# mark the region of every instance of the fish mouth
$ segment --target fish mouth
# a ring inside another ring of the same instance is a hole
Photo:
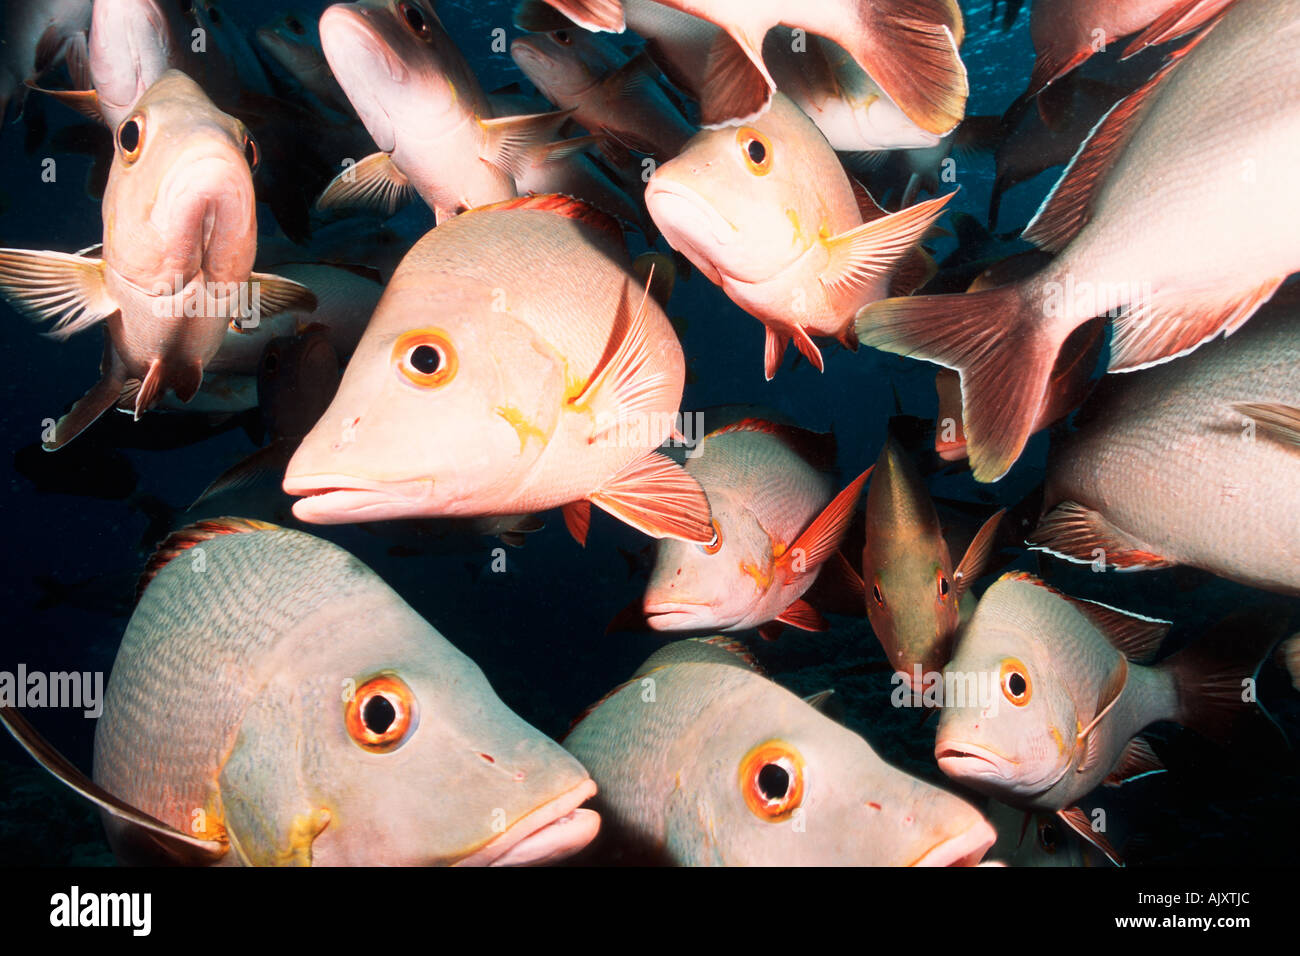
[[[987,851],[995,843],[997,836],[996,831],[986,820],[980,819],[977,823],[959,835],[943,841],[933,847],[911,865],[915,867],[972,867],[978,865]]]
[[[432,495],[434,480],[429,478],[400,481],[367,481],[344,475],[286,476],[282,485],[284,493],[301,498],[293,504],[293,513],[298,519],[308,523],[329,524],[387,520],[414,516],[422,513],[422,507]]]
[[[600,822],[599,813],[580,806],[596,794],[597,786],[590,777],[568,792],[532,811],[484,846],[456,862],[454,866],[528,866],[554,862],[570,856],[584,848],[598,833]]]
[[[709,616],[711,609],[708,605],[685,602],[664,602],[646,603],[643,607],[645,623],[650,629],[658,631],[673,631],[712,628],[719,626],[715,620]]]
[[[657,225],[664,234],[673,238],[672,244],[691,260],[716,284],[721,283],[720,275],[713,263],[715,257],[709,246],[709,237],[716,248],[724,248],[733,243],[739,233],[738,229],[724,217],[697,192],[675,181],[656,175],[651,177],[644,194],[645,203]]]
[[[993,777],[1001,779],[1010,779],[1015,762],[987,748],[959,741],[955,742],[941,740],[936,743],[935,754],[940,769],[947,775],[954,778],[971,777]]]
[[[347,4],[334,4],[326,9],[318,23],[322,46],[331,70],[339,80],[346,94],[380,151],[392,153],[396,146],[394,124],[385,106],[385,95],[395,92],[391,87],[406,84],[408,72],[404,64],[383,40],[381,28],[371,22],[366,10],[350,8]],[[392,86],[382,83],[385,75]],[[378,72],[380,83],[373,83]]]

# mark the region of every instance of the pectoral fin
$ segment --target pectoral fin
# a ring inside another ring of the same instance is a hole
[[[109,339],[106,335],[101,363],[101,378],[55,425],[53,436],[41,446],[47,451],[54,451],[64,446],[92,424],[106,411],[118,402],[126,385],[126,372]]]
[[[892,214],[866,222],[851,230],[826,240],[829,262],[822,278],[823,284],[832,291],[843,292],[853,289],[865,289],[896,270],[939,217],[955,193],[950,193],[908,207]]]
[[[1100,727],[1105,717],[1118,701],[1126,685],[1128,674],[1128,659],[1121,656],[1099,691],[1095,715],[1088,725],[1078,732],[1075,744],[1083,749],[1083,757],[1076,769],[1080,773],[1092,768],[1100,757],[1102,736]]]
[[[709,503],[701,486],[682,467],[658,452],[651,451],[632,462],[589,497],[592,503],[644,533],[657,538],[671,537],[697,544],[707,544],[714,536]]]
[[[543,154],[552,138],[574,110],[563,110],[554,112],[521,116],[481,119],[479,123],[485,135],[481,158],[517,178],[533,163],[534,159]]]
[[[407,176],[396,167],[388,153],[379,152],[366,157],[344,170],[329,184],[315,204],[319,210],[364,210],[388,217],[416,195],[415,188]]]
[[[301,312],[314,312],[318,304],[317,297],[309,288],[295,281],[277,275],[254,272],[250,276],[250,283],[256,291],[256,318],[268,318],[281,313],[290,311]]]
[[[1238,412],[1255,423],[1266,435],[1281,443],[1300,449],[1300,408],[1280,403],[1237,403],[1232,406]]]
[[[13,249],[0,249],[0,293],[17,309],[37,321],[55,320],[50,336],[64,339],[97,323],[118,311],[118,306],[106,289],[103,259],[56,252]]]
[[[837,550],[850,521],[862,489],[872,469],[868,468],[837,495],[799,536],[791,547],[779,558],[782,564],[793,565],[797,560],[803,568],[796,568],[796,573],[815,570]]]

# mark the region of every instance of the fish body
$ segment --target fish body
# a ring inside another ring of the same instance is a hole
[[[305,497],[293,509],[301,520],[323,522],[364,521],[403,517],[517,515],[570,505],[565,518],[579,523],[588,500],[655,536],[671,533],[706,542],[713,536],[703,491],[678,465],[654,451],[673,429],[685,373],[684,358],[667,316],[631,275],[618,226],[604,214],[565,196],[528,197],[473,211],[432,231],[417,243],[389,282],[328,412],[301,445],[285,476],[285,491]]]
[[[1287,157],[1300,150],[1300,59],[1293,55],[1300,28],[1299,0],[1266,0],[1233,5],[1192,47],[1106,115],[1024,234],[1056,257],[1048,267],[1023,281],[971,295],[887,300],[870,306],[857,319],[859,338],[865,344],[936,362],[961,372],[965,427],[974,473],[981,482],[1000,479],[1019,456],[1046,399],[1047,384],[1062,345],[1080,325],[1106,314],[1112,327],[1110,371],[1130,371],[1185,355],[1215,336],[1237,330],[1300,264],[1300,249],[1293,240],[1300,196],[1268,187],[1286,175]]]
[[[890,294],[891,282],[950,197],[941,197],[891,215],[883,212],[849,181],[828,143],[808,117],[784,95],[777,93],[771,109],[750,127],[699,132],[677,158],[656,168],[644,195],[651,215],[669,242],[766,328],[765,375],[772,379],[790,340],[820,370],[824,364],[811,336],[834,337],[851,348],[853,317],[864,305]]]
[[[258,30],[255,39],[260,49],[323,105],[343,115],[352,115],[352,107],[326,61],[321,45],[317,19],[300,12],[289,12],[278,17]]]
[[[801,599],[816,580],[825,560],[833,555],[852,514],[857,492],[838,501],[825,520],[817,520],[832,502],[833,488],[826,471],[834,461],[833,439],[759,419],[745,418],[712,431],[695,446],[685,466],[709,496],[716,538],[705,546],[671,540],[659,542],[642,607],[647,626],[658,631],[686,630],[728,632],[757,628],[775,620],[815,630],[825,625],[819,614]],[[805,456],[810,449],[819,460],[815,464]]]
[[[111,846],[123,861],[158,860],[160,847],[148,839],[173,831],[196,837],[207,863],[266,865],[405,865],[532,862],[574,851],[593,836],[599,820],[578,807],[595,789],[579,763],[505,707],[479,670],[365,566],[337,547],[307,535],[256,522],[228,518],[202,522],[172,536],[149,566],[149,580],[129,624],[111,674],[95,736],[94,784],[161,825],[148,831],[111,809],[105,816]],[[505,831],[493,828],[494,807],[504,811]]]
[[[70,66],[79,59],[84,67],[88,32],[92,13],[90,0],[8,0],[0,10],[0,122],[4,121],[10,102],[22,103],[26,92],[25,84],[36,81],[39,76],[70,57]]]
[[[600,787],[603,824],[612,835],[653,859],[680,865],[957,865],[977,862],[996,836],[978,812],[959,798],[893,768],[878,757],[867,742],[754,670],[720,638],[676,642],[658,651],[632,677],[586,712],[563,742],[592,772]]]
[[[1292,301],[1271,303],[1245,328],[1178,361],[1125,376],[1108,376],[1077,418],[1077,429],[1051,448],[1044,502],[1045,515],[1029,538],[1034,545],[1075,561],[1125,569],[1159,568],[1184,563],[1254,587],[1300,595],[1300,387],[1300,324],[1294,295]]]

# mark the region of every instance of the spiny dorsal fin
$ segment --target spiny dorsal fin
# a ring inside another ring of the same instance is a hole
[[[136,594],[137,602],[150,583],[165,566],[183,552],[220,535],[263,531],[282,530],[278,525],[256,519],[224,516],[196,522],[171,533],[157,548],[149,559],[137,585]]]
[[[1146,739],[1138,735],[1128,742],[1115,767],[1103,782],[1107,786],[1116,787],[1148,775],[1165,771],[1165,766]]]
[[[749,417],[722,426],[707,434],[705,438],[731,433],[752,432],[769,434],[779,439],[798,455],[818,470],[828,471],[834,468],[837,453],[836,440],[833,433],[821,433],[795,426],[754,417]]]
[[[561,194],[534,194],[483,205],[470,210],[463,215],[512,210],[533,210],[553,213],[589,225],[606,232],[622,241],[623,232],[616,219],[592,205],[574,197]]]

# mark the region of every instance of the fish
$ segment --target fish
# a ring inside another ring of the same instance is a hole
[[[332,72],[322,50],[317,18],[300,12],[292,11],[281,15],[259,29],[254,36],[258,46],[263,51],[323,106],[345,116],[353,115],[351,104]]]
[[[835,495],[828,474],[835,457],[833,437],[766,420],[744,417],[711,430],[691,449],[684,469],[700,483],[709,499],[714,529],[713,541],[700,545],[671,540],[659,542],[646,591],[638,605],[647,627],[657,631],[714,631],[724,633],[756,628],[766,636],[775,636],[774,623],[821,631],[828,626],[820,613],[803,598],[829,560],[838,560],[838,549],[868,474],[864,473]]]
[[[303,441],[288,467],[283,488],[298,497],[293,514],[306,523],[343,523],[413,517],[467,517],[530,514],[562,506],[566,525],[577,540],[585,543],[592,503],[652,537],[673,536],[707,544],[713,535],[708,502],[698,482],[656,448],[674,431],[685,375],[684,354],[662,309],[633,278],[617,222],[571,197],[535,195],[472,210],[430,231],[415,245],[389,282],[326,414]]]
[[[257,163],[257,148],[242,123],[217,109],[194,82],[179,71],[169,71],[138,101],[135,111],[116,131],[116,153],[103,201],[103,245],[78,253],[0,249],[0,292],[18,310],[39,321],[55,320],[51,335],[61,340],[101,323],[107,328],[99,382],[56,425],[44,444],[49,451],[64,446],[114,404],[131,410],[136,420],[170,388],[184,402],[197,393],[206,363],[217,353],[230,320],[248,321],[289,308],[314,309],[314,297],[307,287],[275,275],[253,272],[257,229],[251,167]]]
[[[873,630],[894,670],[911,685],[917,668],[923,674],[939,672],[949,660],[959,624],[968,615],[974,598],[970,588],[983,572],[993,548],[1004,508],[985,521],[955,568],[934,503],[914,464],[894,439],[889,436],[874,467],[866,504],[866,538],[861,565],[866,609]]]
[[[663,4],[715,24],[723,29],[709,49],[700,118],[706,128],[754,122],[768,109],[777,86],[762,57],[766,33],[778,24],[826,37],[841,46],[918,127],[942,136],[954,129],[963,115],[968,92],[967,74],[958,52],[956,37],[963,31],[961,10],[953,0],[854,0],[813,4],[770,0],[658,0]],[[626,22],[618,0],[546,0],[552,6],[585,29],[621,32]]]
[[[487,99],[469,65],[446,32],[428,0],[364,0],[354,3],[335,3],[323,12],[318,26],[327,63],[380,151],[345,166],[317,201],[321,209],[360,207],[390,215],[403,203],[418,193],[442,222],[464,210],[517,197],[514,177],[570,116],[565,111],[518,117],[493,117]]]
[[[40,76],[67,61],[70,71],[85,71],[87,55],[87,37],[91,20],[91,0],[8,0],[0,9],[0,123],[4,123],[10,103],[23,104],[29,83],[34,84]]]
[[[892,293],[908,292],[922,281],[928,261],[914,249],[951,199],[952,193],[888,215],[846,176],[833,150],[814,124],[785,95],[777,93],[770,110],[753,125],[734,130],[704,130],[692,139],[678,157],[655,168],[644,195],[650,214],[668,242],[766,328],[764,375],[771,381],[790,341],[819,372],[825,365],[812,336],[832,337],[854,349],[853,319],[862,306]]]
[[[219,47],[229,60],[240,89],[261,96],[272,96],[272,88],[270,80],[243,28],[234,18],[225,4],[204,0],[199,0],[191,5],[198,26],[209,34],[212,44]]]
[[[1028,538],[1032,547],[1095,569],[1140,570],[1189,565],[1250,586],[1300,596],[1300,390],[1300,297],[1289,289],[1240,331],[1181,360],[1126,376],[1107,376],[1075,419],[1075,429],[1051,446],[1041,519]]]
[[[988,852],[989,859],[1005,861],[1009,867],[1084,867],[1096,865],[1095,859],[1106,865],[1105,859],[1093,851],[1091,845],[1082,840],[1054,814],[1042,812],[1028,813],[1010,807],[990,799],[983,813],[998,831],[998,840]]]
[[[1217,23],[1143,87],[1116,105],[1095,129],[1023,236],[1057,257],[1045,269],[1017,283],[962,296],[919,296],[872,303],[856,319],[861,343],[942,365],[960,372],[965,432],[974,476],[985,483],[1001,479],[1019,457],[1039,415],[1061,346],[1076,328],[1100,315],[1108,316],[1111,331],[1109,371],[1132,371],[1183,356],[1216,336],[1237,331],[1300,265],[1300,248],[1292,240],[1300,208],[1300,196],[1268,187],[1286,175],[1288,157],[1300,149],[1300,60],[1292,52],[1300,32],[1300,0],[1263,0],[1231,6]],[[1197,209],[1190,219],[1178,210]]]
[[[570,119],[601,139],[650,156],[658,162],[673,158],[696,131],[659,87],[656,78],[659,71],[643,53],[628,59],[609,40],[578,30],[560,29],[546,33],[535,33],[516,38],[509,47],[512,60],[557,109],[572,110]]]
[[[262,522],[226,516],[189,526],[169,537],[150,560],[105,691],[95,731],[93,781],[56,752],[13,707],[0,708],[0,718],[23,747],[65,784],[101,808],[111,849],[125,863],[213,865],[513,865],[552,862],[583,848],[599,829],[599,815],[582,807],[597,787],[578,761],[507,708],[478,668],[361,562],[332,543]]]
[[[1234,0],[1037,0],[1031,10],[1030,31],[1036,57],[1025,99],[1035,96],[1096,54],[1125,37],[1133,37],[1124,54],[1130,57],[1145,48],[1170,42],[1195,31],[1218,16]]]
[[[934,753],[942,771],[955,781],[1018,808],[1054,812],[1075,833],[1118,862],[1113,848],[1077,803],[1101,784],[1118,785],[1163,769],[1163,764],[1141,731],[1156,721],[1173,720],[1217,742],[1225,742],[1263,712],[1241,691],[1279,637],[1270,626],[1222,626],[1154,666],[1146,664],[1156,652],[1171,623],[1068,596],[1027,572],[1010,572],[987,589],[963,631],[944,674],[945,683],[970,687],[988,680],[987,701],[956,693],[941,709]]]
[[[1283,641],[1279,648],[1280,662],[1290,677],[1294,688],[1300,692],[1300,632]]]
[[[976,864],[995,840],[995,831],[977,810],[962,799],[884,763],[866,741],[758,672],[747,659],[742,645],[721,636],[672,642],[652,655],[633,675],[585,712],[562,742],[591,772],[598,785],[602,831],[612,846],[626,845],[623,859],[686,865],[766,865],[947,866]]]

